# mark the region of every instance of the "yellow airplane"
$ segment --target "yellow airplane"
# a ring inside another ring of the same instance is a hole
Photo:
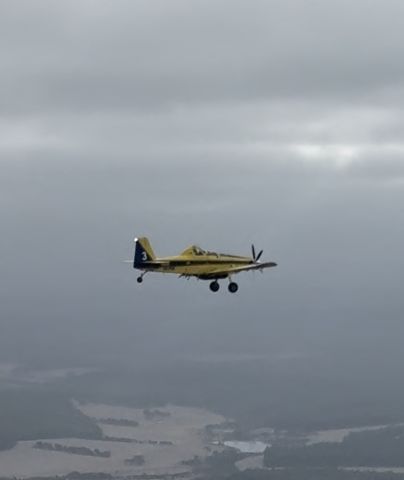
[[[195,245],[190,246],[177,256],[173,256],[157,258],[154,253],[149,241],[145,236],[141,238],[135,238],[135,252],[134,256],[133,267],[143,272],[137,279],[137,283],[142,283],[144,275],[149,272],[154,272],[178,274],[182,277],[195,277],[202,280],[211,280],[210,289],[213,292],[217,292],[220,287],[218,280],[220,279],[229,278],[228,290],[232,293],[238,292],[238,284],[231,280],[231,275],[245,271],[254,270],[258,270],[262,271],[263,269],[278,266],[273,262],[266,262],[262,263],[259,261],[263,253],[262,249],[257,255],[253,244],[251,257],[232,255],[206,251]]]

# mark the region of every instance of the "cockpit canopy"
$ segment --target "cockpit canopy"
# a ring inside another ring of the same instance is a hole
[[[193,246],[193,251],[194,255],[205,255],[207,252],[198,246]]]
[[[182,252],[182,255],[187,255],[200,256],[205,255],[208,253],[197,245],[192,245]]]

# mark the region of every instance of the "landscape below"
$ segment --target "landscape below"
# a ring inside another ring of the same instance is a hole
[[[235,362],[181,362],[144,368],[87,368],[80,371],[66,369],[63,374],[47,376],[46,372],[19,366],[0,375],[0,472],[0,478],[96,479],[103,478],[187,478],[196,474],[202,479],[304,479],[375,479],[404,478],[404,462],[401,453],[404,449],[404,393],[397,385],[394,396],[375,392],[369,396],[371,385],[366,376],[360,384],[354,381],[359,372],[347,372],[344,377],[331,379],[319,375],[318,369],[309,370],[313,364],[311,359],[274,362],[264,359]],[[231,440],[235,446],[239,440],[269,444],[264,454],[244,452],[228,446]],[[324,431],[317,442],[311,441],[317,430],[350,429],[331,443],[324,443]],[[358,430],[358,427],[376,426],[380,428]]]

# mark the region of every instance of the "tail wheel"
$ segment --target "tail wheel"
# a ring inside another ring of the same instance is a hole
[[[143,278],[144,277],[140,276],[138,278],[137,276],[137,281],[139,284],[143,282]]]
[[[212,292],[216,292],[218,291],[220,287],[219,283],[215,280],[216,281],[211,282],[209,287]]]
[[[236,293],[238,290],[238,284],[234,282],[230,282],[232,283],[229,283],[228,288],[229,292],[234,293]]]

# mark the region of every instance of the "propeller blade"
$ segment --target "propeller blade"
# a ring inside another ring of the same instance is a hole
[[[261,250],[258,254],[256,258],[255,259],[256,262],[258,262],[262,255],[263,254],[263,250]]]
[[[252,246],[252,257],[255,262],[256,260],[256,253],[255,248],[253,243]]]

